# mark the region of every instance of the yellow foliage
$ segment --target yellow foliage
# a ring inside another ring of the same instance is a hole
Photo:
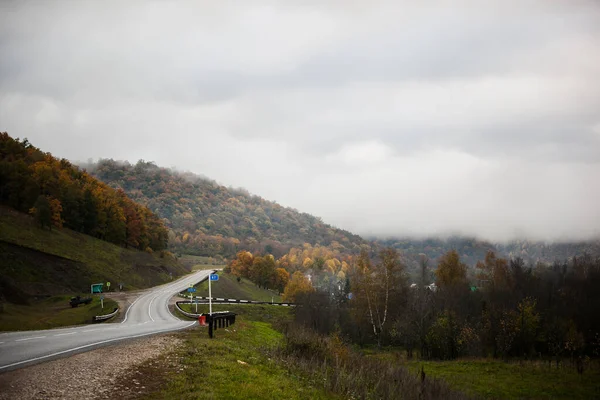
[[[300,294],[314,292],[315,290],[312,285],[309,279],[305,275],[298,271],[296,271],[292,276],[289,282],[284,289],[283,298],[286,301],[294,302]]]

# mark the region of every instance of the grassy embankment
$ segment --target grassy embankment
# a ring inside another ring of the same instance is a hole
[[[155,362],[144,367],[144,374],[152,379],[161,379],[164,383],[161,390],[152,394],[147,398],[154,399],[211,399],[216,398],[239,399],[332,399],[341,398],[296,374],[290,373],[290,369],[276,361],[272,355],[276,348],[283,343],[282,327],[291,319],[291,308],[266,305],[246,305],[222,304],[213,306],[213,311],[229,310],[238,313],[236,323],[228,328],[215,330],[215,339],[209,339],[206,329],[201,327],[177,334],[185,343],[177,351],[178,366],[162,375],[165,363]],[[199,305],[199,311],[208,312],[208,305]]]
[[[41,314],[53,309],[54,298],[66,298],[83,293],[89,293],[90,283],[111,282],[113,290],[122,281],[126,290],[148,287],[167,282],[173,277],[184,274],[188,271],[173,258],[124,248],[66,229],[41,230],[29,216],[4,207],[0,207],[0,310],[0,330],[6,330],[15,323],[16,314],[20,314],[19,320],[23,327],[36,326]],[[53,326],[78,324],[84,316],[77,314],[84,311],[67,310],[54,319]],[[56,304],[62,304],[60,300],[56,300]]]
[[[219,263],[215,258],[211,257],[191,255],[184,254],[178,257],[178,261],[187,268],[193,270],[199,270],[215,268],[224,268],[226,264]]]
[[[232,311],[238,314],[236,323],[228,328],[215,330],[215,339],[209,339],[205,327],[177,334],[184,342],[177,352],[178,365],[162,376],[165,387],[149,398],[183,399],[202,398],[262,399],[269,398],[397,398],[400,392],[404,398],[438,399],[464,399],[461,394],[447,389],[443,383],[429,379],[423,384],[416,375],[390,363],[362,356],[334,338],[324,338],[309,331],[289,324],[293,317],[293,308],[265,305],[213,304],[213,311]],[[150,370],[144,368],[144,374],[157,375],[163,363],[154,361]],[[199,305],[199,312],[208,312],[208,305]],[[195,306],[183,305],[184,309],[191,312]]]
[[[219,280],[211,283],[212,297],[227,298],[249,300],[271,302],[282,302],[281,296],[272,291],[260,288],[251,281],[244,278],[243,277],[239,283],[236,276],[219,271]],[[208,280],[196,285],[196,291],[195,295],[204,297],[208,297]]]
[[[93,316],[107,314],[113,311],[117,304],[116,302],[107,298],[104,299],[104,308],[101,307],[101,303],[99,298],[95,296],[89,305],[82,304],[75,308],[70,307],[69,301],[71,296],[55,296],[37,302],[31,306],[27,306],[11,304],[5,304],[3,312],[0,315],[0,326],[2,331],[31,330],[38,330],[90,323],[93,322]]]

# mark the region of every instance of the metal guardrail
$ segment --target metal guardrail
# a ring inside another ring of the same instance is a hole
[[[285,306],[296,306],[296,303],[282,302],[256,301],[235,299],[217,298],[213,297],[212,300],[213,303],[242,304],[263,304]],[[209,301],[210,297],[194,296],[194,300],[200,300]],[[178,303],[187,304],[195,304],[195,301],[190,302],[190,300],[185,301],[181,301]],[[180,298],[189,298],[189,296],[184,296],[180,294]],[[203,302],[199,302],[199,304],[204,304]]]
[[[113,317],[118,313],[119,309],[117,306],[112,313],[104,315],[94,316],[94,322],[96,322],[105,321]]]
[[[276,303],[244,300],[232,299],[213,298],[213,304],[256,304],[271,305],[287,307],[293,307],[297,305],[294,303]],[[189,318],[197,319],[202,313],[199,314],[187,312],[180,307],[180,304],[196,304],[196,302],[187,300],[185,301],[176,301],[175,306],[180,313]],[[208,304],[208,297],[197,297],[197,299],[206,300],[202,302],[197,302],[197,304],[201,304],[203,305]]]
[[[178,301],[180,302],[176,302],[175,305],[178,311],[188,318],[192,318],[197,319],[201,314],[190,313],[183,310],[179,305],[180,303],[187,304],[194,304],[188,301]]]

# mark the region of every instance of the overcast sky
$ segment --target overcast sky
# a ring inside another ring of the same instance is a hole
[[[267,199],[322,217],[324,221],[360,234],[415,236],[460,233],[497,241],[518,238],[549,240],[584,239],[600,236],[600,2],[572,0],[424,1],[222,1],[152,2],[1,1],[0,6],[0,130],[24,139],[56,156],[76,160],[105,158],[154,161],[159,165],[202,174],[226,186],[242,187]]]

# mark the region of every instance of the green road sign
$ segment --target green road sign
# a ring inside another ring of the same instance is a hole
[[[103,285],[105,284],[101,283],[96,283],[98,284],[92,284],[91,287],[91,293],[102,293]]]
[[[110,282],[108,282],[106,283],[107,287],[110,287],[111,283],[110,285]]]

